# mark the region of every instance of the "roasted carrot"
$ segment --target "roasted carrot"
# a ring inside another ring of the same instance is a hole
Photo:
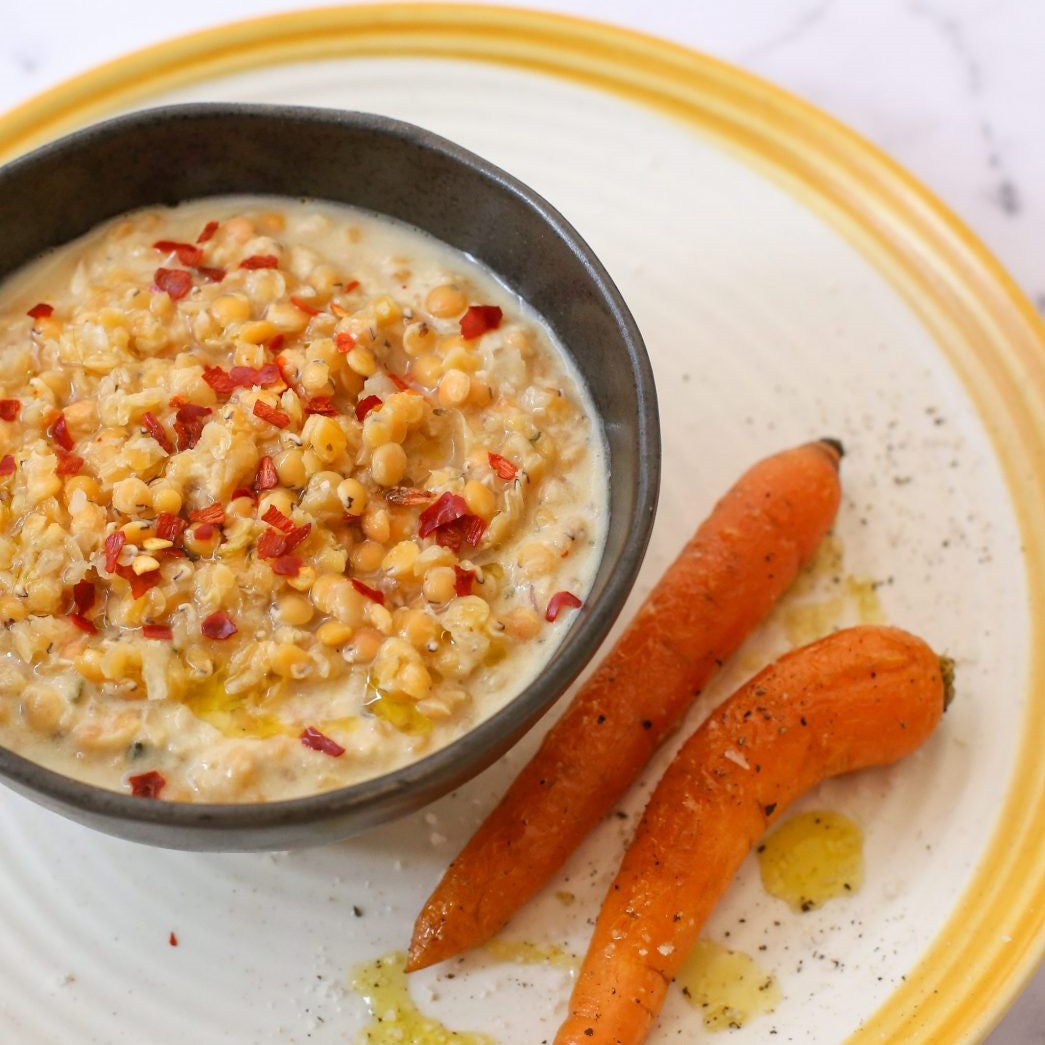
[[[655,587],[631,623],[501,800],[447,871],[416,920],[407,969],[420,969],[482,943],[499,931],[515,911],[553,876],[578,844],[620,798],[717,669],[768,612],[814,552],[835,518],[840,498],[838,468],[841,446],[825,439],[774,455],[752,466],[723,497]]]
[[[680,749],[655,790],[605,900],[570,1003],[570,1014],[555,1039],[556,1045],[638,1045],[654,1024],[670,983],[747,853],[786,806],[823,779],[867,767],[892,763],[913,751],[930,735],[950,698],[950,671],[923,641],[896,628],[865,626],[840,631],[785,656],[759,673],[713,712]]]

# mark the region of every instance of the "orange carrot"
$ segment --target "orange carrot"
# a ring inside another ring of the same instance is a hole
[[[578,844],[620,798],[717,669],[768,612],[813,553],[835,518],[840,498],[838,465],[841,447],[827,439],[773,455],[750,468],[716,506],[646,600],[632,623],[544,740],[541,747],[448,870],[416,920],[407,969],[424,968],[486,941],[555,874]]]
[[[896,628],[865,626],[844,630],[786,655],[757,675],[718,708],[684,744],[658,784],[603,905],[570,1004],[570,1014],[555,1039],[556,1045],[638,1045],[655,1022],[666,992],[709,915],[748,852],[786,806],[823,779],[863,768],[894,762],[918,747],[931,734],[950,697],[949,670],[923,641]]]

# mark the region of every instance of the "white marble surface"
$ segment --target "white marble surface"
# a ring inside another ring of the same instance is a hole
[[[786,87],[839,118],[890,153],[931,188],[990,247],[1039,309],[1045,310],[1045,67],[1040,46],[1045,36],[1045,3],[1033,0],[735,0],[528,0],[530,6],[619,23],[675,40],[755,72]],[[173,4],[145,4],[138,0],[104,0],[75,4],[67,0],[6,1],[0,42],[0,112],[65,79],[130,50],[225,21],[284,11],[296,6],[289,0],[180,0]],[[1045,1044],[1045,975],[1040,973],[989,1039],[990,1045]]]

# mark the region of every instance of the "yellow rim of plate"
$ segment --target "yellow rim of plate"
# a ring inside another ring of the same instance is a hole
[[[655,109],[712,138],[788,189],[848,237],[905,298],[939,343],[978,406],[1006,477],[1022,534],[1029,592],[1030,649],[1023,737],[995,834],[966,892],[922,959],[878,1011],[848,1039],[847,1045],[886,1041],[917,1043],[975,1041],[985,1036],[1033,972],[1045,941],[1045,742],[1045,700],[1038,695],[1045,677],[1045,496],[1039,486],[1045,460],[1045,327],[1022,293],[980,242],[917,181],[873,146],[820,111],[747,73],[682,47],[613,26],[523,9],[406,3],[320,9],[256,19],[182,37],[123,57],[60,85],[0,117],[0,158],[6,159],[70,130],[173,89],[256,67],[326,58],[412,56],[505,64],[579,82]]]

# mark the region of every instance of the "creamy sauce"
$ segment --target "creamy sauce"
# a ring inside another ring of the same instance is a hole
[[[187,801],[258,801],[313,793],[378,775],[441,747],[498,709],[542,670],[589,590],[604,538],[607,476],[601,431],[583,387],[542,321],[474,262],[412,229],[333,204],[265,199],[215,199],[125,216],[24,270],[0,292],[0,742],[54,769],[118,790],[134,789],[143,773],[164,780],[157,797]]]
[[[842,814],[830,811],[811,811],[794,816],[779,827],[757,849],[762,882],[766,891],[788,903],[795,911],[802,912],[814,909],[833,899],[854,894],[862,886],[864,873],[862,833],[857,823]]]

